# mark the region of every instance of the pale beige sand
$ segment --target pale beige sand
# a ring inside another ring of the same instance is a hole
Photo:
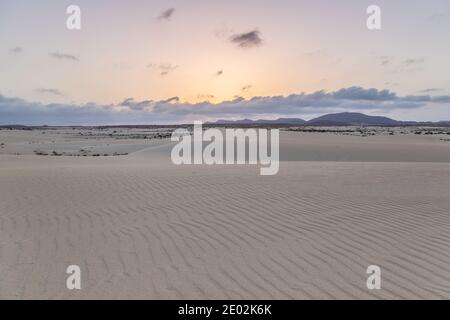
[[[440,141],[440,150],[426,162],[414,162],[399,158],[397,162],[356,161],[367,140],[351,146],[345,139],[354,137],[337,136],[341,146],[353,151],[350,161],[295,161],[281,162],[278,176],[260,177],[258,167],[248,166],[173,166],[167,156],[168,146],[157,147],[118,157],[60,157],[0,155],[0,299],[40,298],[56,298],[244,299],[387,298],[450,298],[450,163],[443,162],[450,143]],[[65,286],[67,265],[78,264],[82,270],[82,291],[68,291]],[[366,287],[366,267],[373,263],[382,267],[382,291],[369,291]],[[416,142],[412,150],[418,154],[429,146]],[[293,144],[291,138],[283,135],[283,143]],[[327,157],[332,160],[337,154],[332,152]]]

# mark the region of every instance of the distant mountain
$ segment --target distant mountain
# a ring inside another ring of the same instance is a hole
[[[311,120],[306,123],[309,125],[384,125],[389,126],[396,125],[400,125],[403,123],[386,117],[376,116],[370,116],[360,113],[353,113],[343,112],[345,113],[328,114]]]
[[[405,124],[406,125],[411,125],[414,123],[408,122],[405,123],[385,117],[377,116],[370,116],[360,113],[352,113],[347,112],[343,113],[329,114],[307,121],[297,118],[282,118],[274,120],[254,120],[246,119],[233,121],[227,120],[219,120],[211,124],[222,125],[303,125],[326,126],[335,126],[358,125],[383,125],[388,126]]]
[[[428,121],[424,122],[410,121],[399,121],[385,117],[379,116],[371,116],[360,113],[355,113],[345,112],[343,113],[328,114],[308,121],[298,118],[281,118],[273,120],[265,120],[261,119],[257,120],[246,119],[238,120],[219,120],[215,122],[207,122],[206,125],[239,126],[237,125],[248,126],[321,126],[371,126],[419,126],[442,127],[450,127],[450,121],[442,121],[434,122]],[[175,125],[155,125],[124,125],[98,126],[98,128],[114,128],[118,127],[133,128],[148,128],[171,127]],[[12,129],[31,130],[35,128],[46,128],[49,126],[28,126],[17,124],[10,124],[4,125],[0,124],[0,129]],[[84,126],[70,126],[73,127],[86,127]]]

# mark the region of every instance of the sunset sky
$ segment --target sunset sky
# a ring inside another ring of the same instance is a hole
[[[0,0],[0,123],[45,124],[90,124],[163,123],[221,119],[299,117],[307,119],[326,113],[344,111],[354,111],[406,120],[450,120],[450,2],[446,0],[413,1],[318,0],[314,1],[292,0],[265,1],[249,0],[184,0],[174,1],[140,0]],[[369,31],[366,26],[366,8],[372,4],[380,5],[382,12],[382,30]],[[67,30],[66,25],[66,7],[76,3],[81,9],[82,30]]]

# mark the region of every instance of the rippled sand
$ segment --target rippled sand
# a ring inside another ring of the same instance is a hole
[[[251,299],[444,298],[450,298],[450,145],[439,137],[393,136],[356,137],[352,136],[294,133],[282,133],[282,153],[286,157],[277,176],[262,177],[257,166],[173,166],[168,155],[171,147],[169,140],[158,140],[125,156],[93,157],[38,156],[31,153],[13,155],[13,134],[0,130],[0,142],[4,142],[9,154],[0,154],[0,299],[50,298]],[[79,292],[66,290],[66,267],[73,264],[80,265],[82,272],[82,288]],[[369,291],[366,287],[366,267],[375,264],[382,268],[382,291]]]

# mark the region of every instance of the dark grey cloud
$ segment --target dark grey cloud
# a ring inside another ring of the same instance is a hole
[[[158,17],[159,20],[164,20],[169,21],[173,15],[175,11],[175,9],[173,8],[169,8],[161,13]]]
[[[173,96],[175,97],[172,97],[168,99],[161,101],[160,102],[165,104],[174,102],[177,103],[181,100],[180,99],[178,96]]]
[[[45,104],[28,102],[17,98],[10,98],[0,95],[0,123],[71,125],[78,124],[84,125],[103,124],[138,124],[190,122],[194,120],[204,120],[220,118],[257,118],[262,116],[285,117],[346,111],[373,112],[381,112],[388,113],[394,110],[416,109],[434,104],[444,105],[450,103],[450,95],[437,96],[423,95],[399,96],[395,93],[388,90],[368,89],[360,87],[350,87],[331,92],[319,91],[307,94],[303,93],[284,96],[259,96],[248,99],[240,97],[216,104],[206,101],[199,103],[189,103],[183,102],[177,97],[156,101],[151,100],[137,101],[130,97],[116,104],[106,105],[100,105],[93,103],[81,105],[67,104]]]
[[[152,100],[136,101],[135,102],[134,98],[128,98],[118,104],[121,106],[125,106],[131,109],[132,110],[145,110],[151,107],[151,105],[153,102]]]
[[[64,96],[64,93],[56,89],[48,88],[37,88],[35,91],[39,93],[46,94],[48,94],[58,96]]]
[[[54,53],[50,53],[50,56],[56,59],[61,60],[68,60],[72,61],[79,62],[79,58],[78,57],[74,55],[57,52],[52,52]]]
[[[237,44],[239,47],[244,48],[256,47],[261,45],[263,41],[261,37],[261,32],[257,30],[253,30],[245,33],[235,34],[230,37],[230,41],[233,43]]]
[[[372,88],[373,89],[366,89],[359,87],[351,87],[349,88],[341,89],[331,94],[333,97],[338,99],[357,100],[380,101],[385,101],[398,99],[397,98],[396,94],[388,90],[380,90]]]

